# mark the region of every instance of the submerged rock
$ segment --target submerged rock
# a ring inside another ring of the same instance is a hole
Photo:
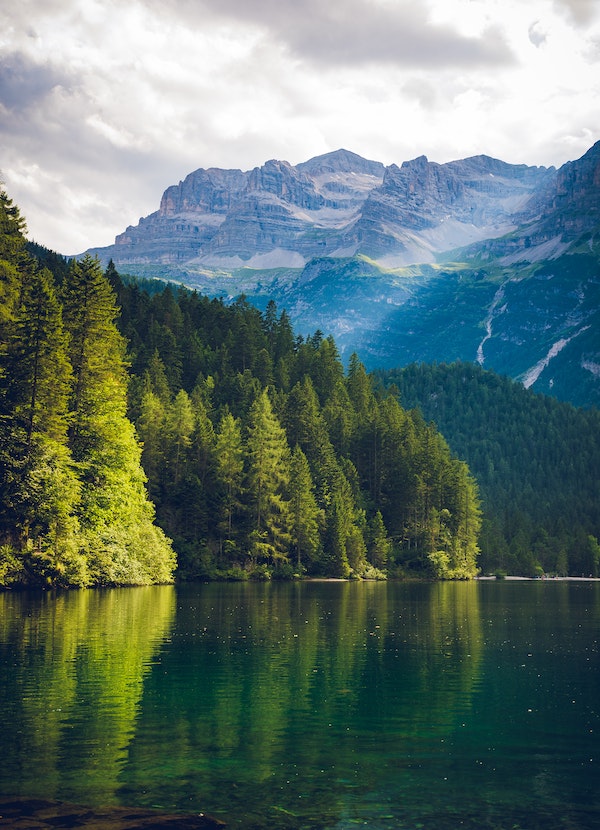
[[[120,807],[91,808],[62,802],[43,799],[15,797],[16,798],[0,798],[0,827],[9,827],[18,830],[61,830],[65,828],[92,828],[96,830],[160,830],[160,828],[176,828],[176,830],[215,830],[226,826],[224,822],[202,813],[192,814],[168,813],[153,809]]]

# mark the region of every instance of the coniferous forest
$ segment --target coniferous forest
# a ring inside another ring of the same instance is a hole
[[[468,578],[478,572],[599,576],[600,572],[600,506],[596,495],[600,461],[600,414],[528,392],[519,384],[470,364],[418,365],[368,375],[355,354],[344,371],[334,340],[318,331],[306,338],[294,334],[287,314],[270,303],[262,314],[242,297],[230,304],[169,284],[120,276],[111,264],[105,273],[90,256],[73,262],[25,240],[19,209],[2,193],[0,217],[0,585],[120,585],[196,579],[291,578],[302,575],[367,578],[403,577]]]
[[[168,286],[144,286],[120,277],[112,265],[104,273],[93,257],[69,261],[27,242],[18,209],[3,192],[0,201],[0,584],[97,585],[143,584],[181,579],[293,577],[303,575],[383,578],[411,573],[438,578],[469,578],[476,574],[480,515],[477,487],[465,463],[453,456],[440,433],[417,412],[403,410],[393,389],[376,391],[355,354],[345,372],[333,339],[318,332],[307,338],[295,336],[286,313],[271,303],[263,314],[241,298],[231,304]]]
[[[112,289],[94,260],[72,261],[59,280],[27,254],[20,213],[4,193],[0,193],[0,584],[61,585],[141,584],[171,580],[176,559],[170,542],[154,521],[154,508],[147,496],[145,476],[140,463],[141,450],[126,409],[128,378],[125,340],[116,327],[118,311]]]
[[[478,562],[483,571],[496,571],[533,576],[542,572],[560,575],[600,577],[600,503],[598,487],[600,480],[600,413],[597,408],[582,409],[548,396],[533,393],[518,383],[472,364],[455,363],[435,365],[414,364],[402,369],[376,372],[377,381],[398,389],[403,406],[418,407],[426,418],[434,421],[456,453],[467,462],[479,485],[484,516],[480,538],[481,554]]]

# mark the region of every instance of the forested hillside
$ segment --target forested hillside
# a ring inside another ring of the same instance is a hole
[[[393,385],[399,389],[402,405],[419,408],[426,420],[435,422],[454,452],[466,460],[479,484],[485,517],[482,530],[480,564],[483,570],[504,570],[510,573],[534,574],[540,571],[576,575],[600,575],[600,503],[598,487],[600,480],[600,412],[596,409],[578,409],[566,403],[527,390],[520,384],[468,363],[435,365],[414,364],[404,369],[375,373],[386,386]]]
[[[345,374],[334,341],[318,333],[307,339],[295,337],[286,314],[269,305],[264,315],[241,299],[232,305],[169,287],[153,295],[136,284],[121,280],[112,264],[104,274],[92,257],[70,262],[31,246],[35,258],[27,254],[19,211],[3,193],[0,214],[0,288],[2,295],[0,330],[0,582],[56,585],[137,584],[171,579],[174,562],[168,536],[172,538],[181,578],[263,578],[309,574],[382,577],[411,570],[442,578],[467,578],[475,574],[480,514],[476,487],[465,464],[454,457],[435,428],[400,407],[394,395],[375,394],[363,366],[355,356]]]

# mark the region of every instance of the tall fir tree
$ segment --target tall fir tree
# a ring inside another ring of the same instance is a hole
[[[228,410],[222,415],[216,437],[215,455],[219,482],[224,491],[223,517],[220,526],[223,543],[220,547],[222,551],[225,546],[228,556],[238,552],[238,548],[236,542],[239,538],[239,534],[236,530],[236,524],[239,524],[242,501],[242,489],[244,465],[244,453],[240,423]]]
[[[265,387],[250,408],[247,441],[247,465],[248,495],[252,521],[251,554],[254,560],[270,562],[288,559],[290,536],[289,503],[286,496],[289,479],[289,448],[285,433],[273,411],[268,391]]]
[[[317,559],[321,549],[321,529],[324,525],[325,519],[323,511],[319,508],[316,499],[313,482],[308,461],[300,447],[296,445],[291,456],[290,471],[289,494],[291,526],[291,552],[294,556],[297,573],[301,574],[309,569]]]
[[[18,208],[8,196],[4,190],[0,188],[0,352],[5,348],[10,324],[21,301],[21,294],[24,276],[31,270],[31,261],[26,251],[24,234],[26,226]]]
[[[1,440],[3,535],[21,551],[30,549],[35,560],[30,563],[32,570],[52,581],[75,584],[85,583],[85,567],[76,553],[77,520],[75,516],[79,495],[79,487],[67,442],[68,403],[72,370],[67,358],[67,340],[62,321],[62,315],[49,272],[38,269],[31,263],[24,274],[21,303],[14,316],[14,322],[3,357]]]

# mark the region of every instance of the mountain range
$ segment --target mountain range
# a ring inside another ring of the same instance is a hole
[[[482,155],[437,165],[422,156],[396,166],[369,160],[342,149],[294,166],[274,159],[250,171],[200,168],[164,192],[158,210],[117,236],[114,245],[90,250],[106,264],[111,258],[122,273],[173,280],[214,296],[235,297],[242,293],[261,308],[271,299],[288,312],[296,330],[306,334],[318,329],[333,335],[343,356],[355,350],[368,368],[402,366],[414,361],[471,361],[521,381],[526,386],[581,405],[600,405],[600,141],[581,158],[557,168],[510,164]]]

